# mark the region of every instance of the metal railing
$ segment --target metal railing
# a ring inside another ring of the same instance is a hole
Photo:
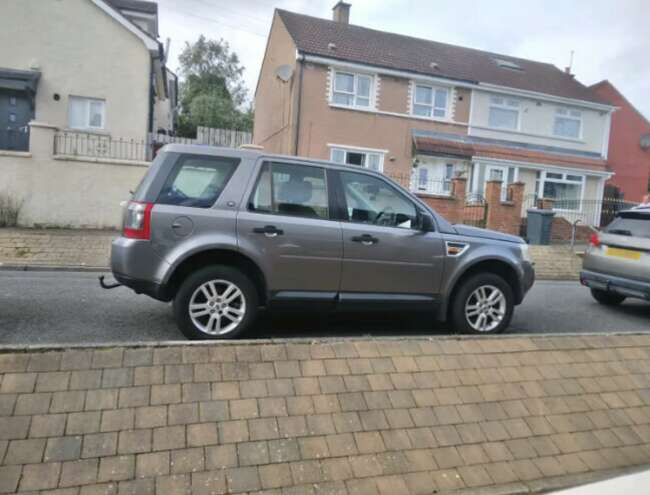
[[[115,138],[106,135],[78,132],[66,132],[55,133],[54,144],[54,155],[61,155],[78,157],[111,159],[133,161],[146,161],[150,159],[151,155],[151,148],[149,142],[132,139]]]
[[[29,126],[25,126],[18,129],[0,129],[0,150],[19,151],[29,151]]]
[[[452,192],[452,185],[451,180],[433,179],[428,179],[424,180],[420,178],[415,174],[391,174],[385,174],[404,187],[415,193],[442,196],[450,196]]]
[[[572,224],[576,223],[585,226],[600,228],[604,227],[610,223],[619,211],[631,208],[638,205],[638,203],[626,201],[624,199],[613,197],[605,197],[601,199],[592,199],[561,197],[556,198],[548,198],[552,203],[553,209],[556,213],[556,217],[562,218]],[[542,206],[543,199],[534,194],[530,194],[525,197],[523,207],[524,214],[527,209],[532,208],[538,208]]]

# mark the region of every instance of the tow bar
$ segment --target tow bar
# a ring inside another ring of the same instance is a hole
[[[104,289],[113,289],[121,286],[122,284],[116,282],[114,283],[110,283],[108,284],[104,281],[105,277],[104,275],[98,277],[100,286]]]

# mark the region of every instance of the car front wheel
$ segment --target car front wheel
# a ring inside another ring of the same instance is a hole
[[[591,289],[591,293],[594,299],[601,304],[609,306],[620,305],[627,297],[606,291],[597,289]]]
[[[188,339],[228,339],[237,337],[247,330],[256,318],[258,303],[257,291],[249,278],[238,270],[227,266],[216,265],[201,269],[187,277],[179,289],[173,303],[174,315],[179,328]]]
[[[451,303],[451,322],[454,328],[461,333],[484,334],[491,334],[503,332],[510,323],[514,309],[514,298],[512,290],[508,283],[498,275],[490,273],[476,274],[463,282]]]

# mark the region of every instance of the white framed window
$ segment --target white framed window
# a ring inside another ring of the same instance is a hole
[[[436,163],[420,163],[417,168],[413,169],[411,180],[411,191],[416,192],[438,195],[447,195],[451,194],[451,183],[456,166],[452,163],[445,163],[440,161]]]
[[[332,147],[330,153],[330,158],[333,162],[356,166],[380,172],[383,172],[383,167],[384,153],[351,148]]]
[[[585,175],[556,172],[538,171],[536,182],[536,193],[539,198],[549,198],[554,200],[554,209],[558,210],[575,211],[581,211],[581,206],[583,195],[585,180]]]
[[[489,127],[500,129],[516,130],[519,128],[520,110],[520,101],[513,98],[498,96],[490,96],[489,121]]]
[[[369,75],[333,70],[332,95],[331,100],[333,104],[351,107],[371,109],[373,100],[374,78]]]
[[[432,118],[446,118],[448,111],[449,90],[445,88],[436,87],[418,84],[414,84],[413,92],[412,111],[413,115]]]
[[[553,133],[555,136],[575,139],[580,139],[582,128],[582,114],[580,110],[561,107],[556,109],[553,128]]]
[[[105,100],[99,99],[69,96],[68,121],[69,128],[80,129],[86,129],[101,130],[105,128]]]

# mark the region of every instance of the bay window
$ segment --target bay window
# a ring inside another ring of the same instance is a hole
[[[371,108],[373,85],[373,80],[372,76],[361,74],[351,73],[339,71],[333,71],[332,103],[345,106],[364,108]]]
[[[537,196],[543,198],[549,198],[554,200],[554,209],[561,210],[580,211],[585,180],[585,176],[576,174],[542,171],[538,171],[537,174],[536,188]]]
[[[519,100],[516,99],[497,96],[490,97],[489,120],[489,127],[500,129],[517,130],[519,127]]]
[[[575,139],[579,139],[581,134],[581,128],[582,120],[581,112],[578,110],[566,108],[558,108],[556,111],[553,129],[553,133],[555,136]]]
[[[413,115],[434,118],[444,118],[447,116],[448,96],[448,89],[417,84],[414,86],[412,111]]]

